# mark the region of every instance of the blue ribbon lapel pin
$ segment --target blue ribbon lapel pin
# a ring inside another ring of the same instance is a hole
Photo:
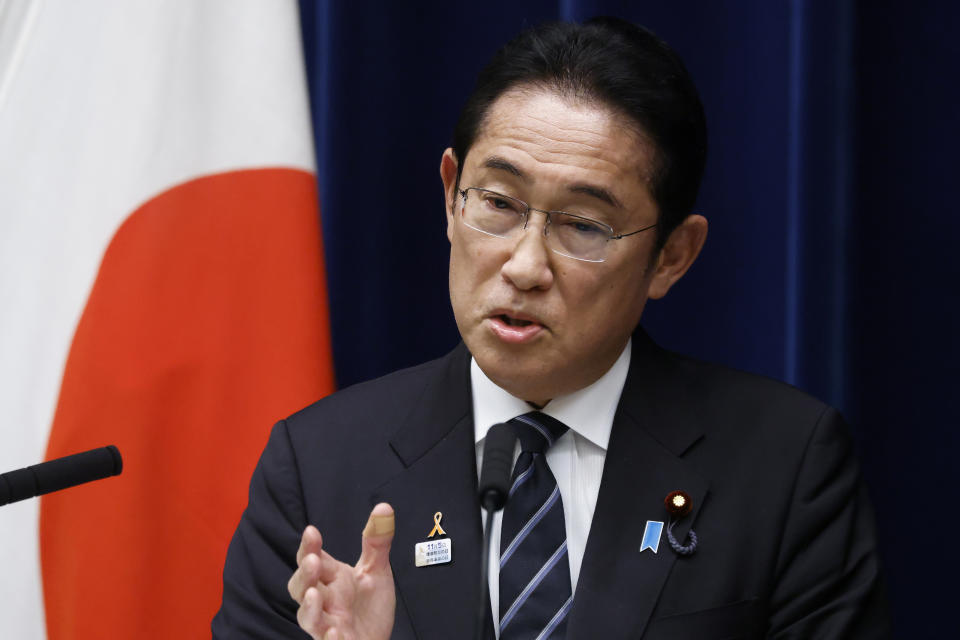
[[[655,554],[658,552],[659,545],[664,525],[663,521],[653,521],[647,520],[640,548],[641,553],[648,549]]]

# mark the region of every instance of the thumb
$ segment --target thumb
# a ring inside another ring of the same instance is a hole
[[[363,531],[362,550],[357,566],[369,572],[377,572],[389,569],[389,553],[394,533],[394,511],[388,503],[379,503],[373,509]]]

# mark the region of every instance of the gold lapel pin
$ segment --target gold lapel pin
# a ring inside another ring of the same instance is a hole
[[[440,522],[443,516],[442,512],[437,511],[433,517],[435,525],[427,537],[432,538],[436,534],[442,535],[446,535],[446,533],[442,527],[441,528]]]

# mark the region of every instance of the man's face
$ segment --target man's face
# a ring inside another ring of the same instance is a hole
[[[459,331],[475,360],[489,378],[514,395],[537,404],[587,386],[604,374],[620,354],[640,318],[647,298],[663,294],[650,284],[657,276],[658,262],[653,255],[657,231],[653,230],[609,242],[605,262],[583,262],[553,252],[544,244],[545,215],[531,210],[527,228],[514,238],[491,237],[465,225],[461,216],[462,199],[455,189],[456,161],[448,149],[440,166],[447,198],[447,234],[451,244],[449,279],[451,301]],[[548,91],[531,89],[507,92],[491,106],[480,133],[466,156],[459,188],[478,187],[513,196],[538,209],[581,214],[607,223],[619,235],[656,223],[658,210],[648,188],[650,149],[625,119],[594,103],[574,102]]]

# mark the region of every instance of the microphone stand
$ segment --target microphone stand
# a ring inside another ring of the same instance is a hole
[[[481,594],[486,593],[489,585],[489,564],[492,529],[492,525],[496,509],[487,511],[487,516],[484,528],[484,539],[481,570]],[[481,605],[478,609],[475,625],[475,640],[485,640],[484,635],[484,630],[486,619],[486,612],[487,608],[484,604],[481,595]]]

